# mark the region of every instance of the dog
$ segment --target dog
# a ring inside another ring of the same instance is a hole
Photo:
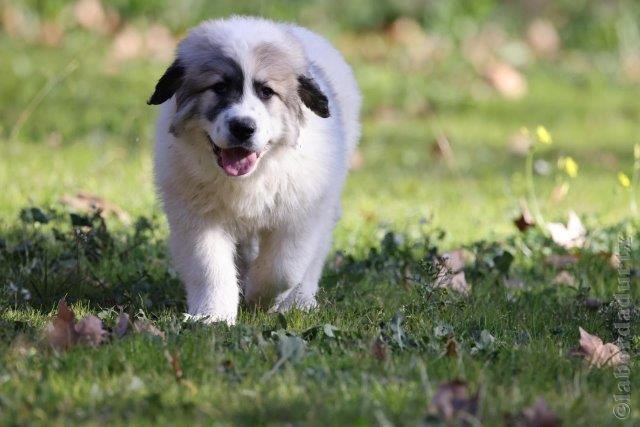
[[[347,175],[349,160],[359,140],[361,96],[352,70],[337,50],[324,38],[302,27],[251,17],[232,17],[225,19],[206,21],[191,30],[178,46],[175,59],[157,83],[148,103],[161,106],[157,123],[154,166],[156,184],[170,227],[169,247],[174,266],[185,287],[189,314],[211,322],[236,323],[241,294],[247,304],[283,312],[294,307],[307,310],[316,307],[316,293],[326,258],[331,246],[333,229],[341,214],[341,192]]]

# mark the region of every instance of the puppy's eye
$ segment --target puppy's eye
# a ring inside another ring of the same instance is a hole
[[[258,88],[258,94],[261,99],[266,100],[270,99],[275,93],[270,87],[263,85]]]
[[[218,95],[224,95],[228,93],[229,89],[229,87],[227,83],[223,81],[216,83],[210,87],[211,90]]]

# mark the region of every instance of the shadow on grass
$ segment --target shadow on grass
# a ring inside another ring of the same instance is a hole
[[[170,268],[164,239],[153,220],[141,217],[130,227],[114,232],[108,229],[106,221],[99,214],[87,215],[71,214],[42,210],[38,208],[29,208],[21,210],[20,217],[22,224],[0,231],[0,277],[4,278],[5,286],[2,298],[5,306],[23,307],[27,305],[44,313],[50,312],[60,298],[65,297],[71,302],[81,301],[93,308],[121,306],[134,311],[140,309],[153,312],[169,309],[181,312],[185,310],[185,298],[180,282]]]
[[[20,222],[0,230],[0,277],[4,278],[0,292],[0,307],[31,308],[43,314],[51,313],[60,298],[65,297],[71,303],[81,302],[94,312],[113,307],[132,313],[141,310],[154,317],[168,311],[177,315],[186,311],[184,290],[171,267],[163,229],[155,218],[140,217],[132,225],[112,231],[99,213],[85,215],[31,207],[20,211]],[[564,292],[584,300],[590,296],[611,298],[616,277],[605,254],[610,254],[620,235],[638,232],[636,228],[622,224],[612,229],[592,232],[589,237],[590,250],[583,250],[576,264],[557,267],[549,264],[548,257],[555,252],[564,252],[540,232],[530,231],[500,242],[478,241],[464,248],[467,260],[463,268],[467,281],[474,286],[473,294],[502,289],[514,298],[517,293]],[[430,294],[441,292],[434,284],[435,278],[445,273],[440,245],[445,236],[443,232],[430,230],[413,240],[388,229],[378,244],[357,255],[338,252],[329,258],[321,283],[320,301],[339,305],[361,297],[366,298],[390,291],[416,290],[429,300]],[[560,287],[553,281],[560,270],[574,277],[573,287]],[[640,255],[640,247],[633,244],[634,260]],[[374,294],[369,295],[372,286],[376,287]]]
[[[186,311],[184,291],[176,274],[172,269],[166,245],[166,236],[156,219],[140,217],[130,226],[111,230],[108,222],[98,213],[86,215],[30,207],[20,210],[20,220],[0,231],[0,276],[5,280],[0,291],[0,302],[4,307],[25,308],[30,307],[44,314],[51,312],[60,298],[65,297],[69,303],[83,302],[92,311],[115,307],[131,312],[141,310],[152,315],[165,311],[180,313]],[[380,283],[398,283],[410,286],[414,284],[431,282],[436,273],[434,264],[437,260],[440,235],[433,239],[426,235],[414,242],[408,242],[405,237],[388,230],[379,245],[358,256],[349,255],[339,252],[330,257],[320,286],[335,300],[343,297],[342,285],[370,280]]]

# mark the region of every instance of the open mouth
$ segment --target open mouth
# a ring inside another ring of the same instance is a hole
[[[260,153],[248,150],[240,147],[228,148],[222,148],[216,145],[208,134],[206,134],[211,144],[214,154],[216,155],[218,164],[228,176],[236,177],[248,174],[254,169],[260,156]]]

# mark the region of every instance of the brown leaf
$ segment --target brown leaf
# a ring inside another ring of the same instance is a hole
[[[616,367],[624,362],[622,357],[620,348],[616,345],[612,343],[603,344],[603,342],[599,337],[590,334],[580,327],[580,348],[570,350],[569,354],[573,356],[578,356],[582,357],[588,362],[591,367],[601,368],[602,367],[609,366]]]
[[[554,203],[558,203],[562,201],[567,195],[569,190],[569,186],[566,182],[561,184],[557,185],[552,189],[550,196],[550,200]]]
[[[633,49],[626,49],[626,51],[622,53],[621,58],[621,67],[624,75],[629,82],[635,83],[640,82],[640,52],[639,54],[635,48]]]
[[[481,70],[485,68],[487,64],[491,63],[496,61],[497,51],[502,49],[508,41],[508,36],[502,27],[494,23],[489,23],[481,28],[480,32],[476,33],[471,36],[464,39],[462,43],[462,51],[463,55],[476,69]]]
[[[408,17],[402,17],[395,20],[387,29],[386,34],[393,43],[401,46],[407,55],[402,55],[408,59],[413,68],[421,67],[427,63],[436,61],[446,56],[449,50],[449,45],[448,40],[428,35],[419,23]]]
[[[436,265],[438,272],[435,279],[434,286],[436,288],[447,288],[468,296],[470,290],[470,286],[466,281],[464,270],[465,262],[465,254],[463,250],[459,249],[445,253],[437,260]]]
[[[609,264],[612,268],[617,270],[618,269],[622,266],[621,260],[619,255],[614,253],[610,255],[608,260]]]
[[[165,350],[165,356],[174,374],[176,381],[180,381],[183,376],[183,371],[181,365],[180,353],[178,350],[170,352],[167,350]]]
[[[578,255],[568,254],[551,254],[546,256],[544,260],[545,264],[552,267],[559,269],[568,267],[577,263],[579,259]]]
[[[97,316],[89,315],[80,320],[75,326],[75,329],[77,333],[77,343],[83,344],[95,347],[105,341],[106,337],[106,332],[103,327],[102,321]]]
[[[125,26],[122,30],[118,32],[114,39],[109,52],[108,58],[116,63],[139,58],[150,58],[165,62],[169,60],[173,57],[177,42],[168,29],[162,25],[152,24],[146,31],[142,31],[135,27],[130,25]]]
[[[569,272],[565,270],[562,270],[554,277],[553,282],[554,284],[559,285],[563,285],[571,287],[576,287],[576,283],[577,281],[574,275],[573,275]]]
[[[115,36],[109,52],[109,58],[114,60],[117,62],[124,61],[141,57],[144,55],[144,37],[137,29],[131,26],[127,26]]]
[[[45,45],[50,46],[58,46],[62,40],[64,34],[62,29],[57,23],[53,22],[43,22],[40,26],[39,36],[38,37],[40,42]]]
[[[535,221],[528,208],[525,201],[521,201],[520,206],[520,212],[521,210],[520,216],[513,221],[515,225],[519,231],[524,232],[530,228],[535,227]]]
[[[466,382],[459,380],[452,381],[439,385],[429,407],[430,412],[438,414],[441,419],[448,423],[452,423],[455,419],[467,419],[470,417],[475,419],[477,413],[479,396],[477,392],[471,396]]]
[[[387,346],[385,342],[378,336],[373,343],[371,348],[371,352],[374,358],[380,361],[383,361],[387,359]]]
[[[107,34],[112,32],[118,25],[120,21],[119,15],[114,11],[105,9],[100,0],[78,0],[73,7],[73,13],[75,18],[79,25],[88,30],[101,34]]]
[[[447,343],[446,348],[445,355],[449,357],[457,357],[459,353],[459,345],[455,339],[451,338],[450,338]]]
[[[2,28],[6,34],[13,38],[31,38],[31,30],[29,21],[23,9],[15,6],[10,4],[5,4],[2,10]]]
[[[74,6],[74,15],[78,23],[82,26],[89,29],[96,29],[102,26],[106,19],[106,15],[104,9],[100,0],[79,0]]]
[[[466,262],[466,255],[464,249],[455,250],[443,253],[441,258],[447,268],[456,273],[464,269]]]
[[[523,425],[529,427],[556,427],[561,425],[560,419],[558,417],[543,398],[539,398],[533,405],[523,409],[519,418],[523,422],[519,425]]]
[[[499,94],[508,99],[519,99],[526,95],[528,88],[526,78],[517,70],[513,67],[505,63],[495,63],[486,68],[485,76],[492,87],[497,90]]]
[[[59,300],[57,315],[47,327],[45,332],[49,343],[54,350],[63,351],[69,349],[77,342],[78,336],[75,327],[75,316],[73,312],[68,306],[64,298]]]
[[[554,25],[549,21],[541,19],[535,19],[529,26],[527,30],[527,41],[529,45],[538,57],[545,58],[553,58],[557,56],[560,46],[560,38]]]
[[[131,223],[131,218],[123,209],[101,197],[82,192],[75,195],[64,195],[61,200],[62,203],[74,209],[85,212],[93,213],[99,211],[106,215],[112,214],[126,224]]]
[[[116,323],[114,330],[115,335],[120,338],[124,336],[127,332],[129,328],[130,324],[130,319],[128,314],[123,312],[119,314]]]
[[[439,160],[444,160],[446,164],[450,167],[454,165],[455,161],[454,154],[450,143],[448,139],[444,134],[439,134],[435,139],[432,145],[431,151],[434,157]]]
[[[169,61],[174,55],[174,53],[177,43],[167,28],[158,24],[152,24],[147,30],[144,35],[144,41],[146,53],[152,58],[161,61]]]
[[[133,331],[137,333],[148,334],[148,335],[157,336],[164,340],[165,336],[164,332],[159,329],[154,323],[149,320],[141,318],[137,318],[133,323]]]
[[[389,40],[377,31],[373,32],[349,33],[343,33],[336,41],[340,49],[346,56],[363,58],[368,61],[383,63],[388,60],[390,50],[392,46]]]

